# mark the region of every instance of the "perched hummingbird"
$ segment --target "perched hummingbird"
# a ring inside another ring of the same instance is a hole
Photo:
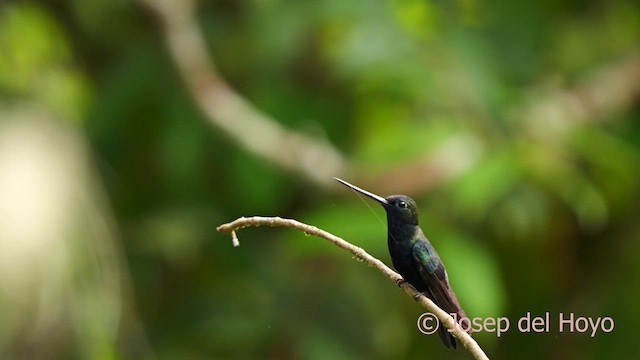
[[[417,206],[414,200],[404,195],[394,195],[384,198],[364,190],[338,178],[333,178],[352,189],[369,197],[380,203],[386,211],[387,217],[388,239],[388,247],[392,262],[395,268],[400,274],[407,281],[418,291],[423,293],[448,314],[456,313],[458,321],[466,316],[449,284],[447,273],[438,254],[418,225],[418,219]],[[446,327],[440,325],[438,331],[441,339],[445,346],[457,348],[456,339],[447,331]]]

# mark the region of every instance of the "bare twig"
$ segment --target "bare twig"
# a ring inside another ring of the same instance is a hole
[[[205,113],[209,122],[226,133],[244,148],[282,167],[301,174],[318,185],[326,185],[332,180],[328,174],[342,174],[347,167],[341,153],[323,138],[311,136],[285,128],[275,120],[255,108],[228,85],[218,72],[195,18],[195,3],[191,0],[174,1],[170,0],[139,0],[156,13],[163,22],[166,40],[171,54],[180,74],[201,110]]]
[[[448,314],[440,308],[428,298],[417,291],[397,273],[384,264],[383,262],[367,253],[365,250],[352,244],[337,236],[313,226],[302,223],[292,219],[286,219],[278,217],[263,217],[255,216],[250,218],[241,217],[232,222],[218,226],[216,230],[231,233],[234,238],[234,245],[237,240],[236,231],[242,228],[252,226],[260,226],[283,227],[294,228],[302,231],[306,234],[314,235],[327,240],[340,247],[352,253],[356,258],[365,262],[371,266],[377,269],[392,281],[400,286],[406,293],[414,298],[430,312],[434,314],[451,332],[476,359],[489,359],[481,348],[473,338],[456,325],[454,319]]]

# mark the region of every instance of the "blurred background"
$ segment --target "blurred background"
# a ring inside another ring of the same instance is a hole
[[[423,309],[386,278],[328,242],[285,228],[250,228],[239,231],[241,246],[235,249],[228,234],[216,232],[215,227],[240,216],[273,215],[295,218],[341,236],[389,264],[383,209],[331,180],[335,175],[380,195],[407,194],[418,200],[422,228],[440,253],[461,303],[470,317],[509,317],[512,327],[506,334],[480,332],[473,336],[494,359],[639,359],[640,286],[640,2],[629,0],[593,1],[310,1],[274,0],[162,1],[4,1],[0,6],[0,355],[4,359],[201,359],[238,359],[471,358],[465,350],[446,350],[437,337],[420,334],[415,324]],[[613,332],[558,332],[558,313],[615,320]],[[550,332],[522,334],[514,325],[529,311],[533,317],[550,313]]]

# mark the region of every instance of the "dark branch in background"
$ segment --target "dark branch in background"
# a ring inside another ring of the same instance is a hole
[[[239,245],[236,231],[242,228],[252,226],[260,226],[283,227],[294,228],[302,231],[306,234],[314,235],[327,240],[340,247],[352,253],[357,259],[365,262],[381,272],[392,281],[400,286],[406,293],[414,298],[431,313],[438,317],[441,325],[444,324],[469,352],[473,355],[475,359],[488,359],[488,358],[476,341],[468,334],[455,325],[454,319],[448,314],[436,305],[428,298],[417,291],[397,273],[384,264],[383,262],[367,253],[365,250],[350,243],[341,238],[320,229],[316,227],[305,224],[292,219],[285,219],[277,217],[260,217],[257,216],[248,218],[241,217],[232,222],[218,226],[216,230],[230,233],[233,239],[234,247]]]

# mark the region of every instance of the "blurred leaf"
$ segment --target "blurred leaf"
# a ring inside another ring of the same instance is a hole
[[[91,90],[83,74],[74,67],[69,40],[58,23],[45,11],[35,4],[13,4],[0,9],[0,89],[19,96],[34,99],[51,108],[62,118],[67,118],[78,121],[88,105]]]
[[[501,278],[498,263],[490,250],[482,243],[464,234],[450,231],[448,234],[438,234],[437,240],[433,240],[436,247],[446,267],[451,283],[466,311],[468,316],[473,317],[500,316],[505,313],[507,301],[505,287]]]
[[[191,266],[201,261],[203,241],[208,241],[211,236],[212,228],[210,221],[213,215],[211,210],[203,207],[196,207],[192,208],[179,208],[159,209],[154,213],[141,220],[135,230],[137,238],[142,242],[141,246],[148,252],[157,253],[160,257],[165,258],[167,262],[177,267],[186,267]]]
[[[588,167],[587,172],[608,196],[612,204],[620,204],[628,201],[628,195],[634,192],[637,179],[637,175],[640,171],[640,154],[637,148],[612,134],[596,127],[583,127],[576,132],[572,138],[572,143],[583,158]]]
[[[490,210],[495,203],[507,195],[508,192],[512,190],[516,183],[522,175],[518,155],[509,149],[501,149],[493,152],[488,156],[476,164],[476,166],[458,179],[451,185],[449,191],[453,193],[456,208],[466,217],[473,219],[477,221],[482,219]]]

